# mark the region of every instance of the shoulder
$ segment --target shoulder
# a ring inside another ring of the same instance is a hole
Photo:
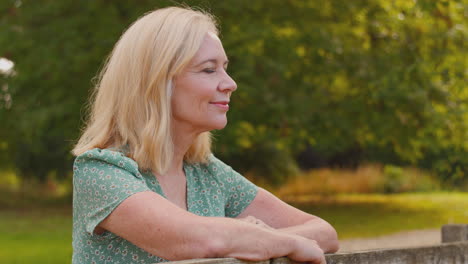
[[[123,151],[119,151],[114,149],[104,149],[94,148],[83,153],[75,158],[73,169],[75,173],[84,170],[91,168],[110,169],[112,168],[127,171],[133,174],[139,174],[138,165],[134,160],[124,155]]]
[[[227,185],[233,184],[233,183],[241,181],[248,181],[241,174],[236,171],[230,166],[225,163],[216,157],[212,153],[208,158],[208,163],[199,164],[201,170],[201,174],[205,176],[210,176],[217,179],[218,181],[223,182]]]
[[[200,168],[201,172],[206,175],[208,174],[217,177],[233,173],[234,171],[231,167],[216,157],[212,154],[210,154],[208,158],[206,163],[199,163],[195,164],[195,166]]]
[[[211,169],[226,170],[232,170],[232,168],[228,165],[216,157],[212,154],[210,154],[208,158],[208,162],[206,164],[207,167]]]

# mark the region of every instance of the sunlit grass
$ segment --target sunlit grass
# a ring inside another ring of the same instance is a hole
[[[439,228],[444,224],[455,223],[468,223],[468,193],[415,193],[411,194],[394,194],[390,195],[374,194],[346,194],[330,196],[300,196],[290,200],[290,203],[306,211],[319,216],[330,222],[337,230],[341,238],[372,237],[401,231],[418,229]]]

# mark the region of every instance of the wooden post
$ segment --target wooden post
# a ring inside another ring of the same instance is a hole
[[[468,241],[468,224],[449,224],[443,226],[441,231],[442,239],[441,238],[442,243],[457,242],[459,242]]]

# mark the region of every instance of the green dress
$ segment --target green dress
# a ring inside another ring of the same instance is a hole
[[[107,231],[99,235],[92,233],[96,226],[103,220],[124,200],[135,193],[146,191],[152,191],[164,196],[161,188],[153,174],[139,170],[137,163],[119,151],[107,149],[92,149],[77,157],[74,164],[73,191],[73,254],[72,263],[119,263],[123,264],[138,263],[154,263],[167,261],[141,249],[123,238]],[[214,156],[210,155],[208,164],[192,164],[184,163],[187,185],[187,203],[188,211],[198,215],[210,217],[236,217],[248,206],[255,197],[257,192],[257,187]]]

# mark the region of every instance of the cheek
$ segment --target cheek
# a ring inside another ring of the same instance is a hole
[[[208,107],[210,102],[214,100],[215,94],[214,96],[215,89],[212,89],[212,84],[210,87],[210,83],[201,81],[199,81],[196,85],[192,85],[190,88],[186,90],[184,96],[186,101],[184,102],[190,105],[194,108],[205,109]]]
[[[173,113],[176,117],[184,119],[188,119],[199,118],[200,115],[204,115],[208,111],[210,106],[209,102],[213,100],[213,93],[208,89],[200,85],[194,86],[193,85],[189,87],[178,87],[183,89],[175,89],[173,93],[171,101],[171,105]]]

